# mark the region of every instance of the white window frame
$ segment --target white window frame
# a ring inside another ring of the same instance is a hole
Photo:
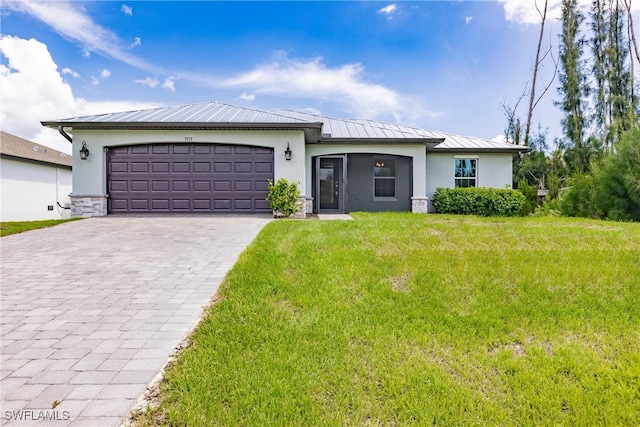
[[[466,187],[478,187],[479,165],[479,156],[455,156],[454,161],[454,188],[465,188],[458,186],[458,182],[462,180],[468,180],[473,181],[473,185]],[[457,162],[461,160],[467,160],[475,162],[475,176],[456,176],[457,169]]]

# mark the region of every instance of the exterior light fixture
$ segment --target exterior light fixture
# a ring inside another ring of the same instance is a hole
[[[80,157],[82,160],[86,160],[89,156],[90,153],[88,147],[87,149],[86,143],[84,140],[82,143],[82,147],[79,152],[80,153]]]
[[[284,152],[285,156],[285,158],[287,161],[291,160],[292,152],[290,148],[289,143],[287,143],[287,148]]]

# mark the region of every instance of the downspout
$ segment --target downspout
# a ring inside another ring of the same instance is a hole
[[[58,199],[59,193],[59,168],[56,168],[56,202],[59,207],[66,210],[70,210],[72,208],[70,207],[63,206],[59,203]],[[60,125],[59,127],[58,125],[58,130],[61,135],[71,143],[73,143],[72,138],[69,134],[65,132],[62,125]]]
[[[72,143],[72,137],[64,131],[63,127],[61,124],[59,127],[58,125],[58,130],[61,135],[71,143]]]

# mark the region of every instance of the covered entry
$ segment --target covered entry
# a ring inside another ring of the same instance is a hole
[[[112,147],[108,149],[107,170],[108,213],[270,213],[269,204],[265,199],[268,193],[268,181],[274,177],[274,157],[272,148],[236,145],[208,144],[148,144]]]

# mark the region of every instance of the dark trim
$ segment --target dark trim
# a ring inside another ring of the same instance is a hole
[[[56,163],[52,162],[33,159],[1,153],[0,154],[0,158],[4,158],[8,160],[21,161],[27,163],[31,163],[35,164],[61,168],[72,170],[72,166],[60,163]]]
[[[323,124],[319,122],[291,123],[248,123],[218,122],[214,123],[202,122],[98,122],[49,121],[42,121],[41,124],[46,127],[66,127],[74,129],[92,129],[96,130],[119,129],[160,130],[212,130],[221,129],[244,130],[285,130],[294,129],[298,130],[313,129],[321,129]]]
[[[315,143],[324,145],[341,144],[364,145],[377,144],[400,145],[409,145],[428,144],[435,146],[444,142],[445,138],[364,138],[366,139],[358,138],[322,138]]]
[[[523,152],[527,152],[531,151],[531,147],[519,146],[514,146],[514,148],[448,148],[442,148],[428,149],[426,153],[459,153],[463,154],[484,153],[506,153],[517,154]]]

